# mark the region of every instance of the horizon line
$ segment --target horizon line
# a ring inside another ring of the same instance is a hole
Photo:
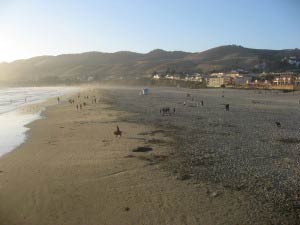
[[[32,56],[32,57],[21,58],[9,61],[1,61],[0,64],[8,64],[13,63],[19,61],[28,60],[41,57],[55,57],[67,55],[79,55],[89,53],[95,53],[112,54],[124,52],[132,53],[141,54],[145,55],[155,51],[172,52],[181,52],[193,54],[201,53],[210,50],[217,48],[223,47],[227,47],[231,46],[245,48],[243,49],[263,50],[275,51],[294,50],[299,50],[299,48],[298,47],[292,48],[278,49],[258,48],[245,47],[245,46],[234,44],[228,44],[226,45],[221,45],[214,47],[201,51],[195,51],[173,50],[167,50],[160,48],[156,48],[149,51],[143,52],[134,51],[130,50],[126,50],[114,51],[110,52],[94,50],[79,52],[74,52],[55,54],[51,55],[49,54]]]

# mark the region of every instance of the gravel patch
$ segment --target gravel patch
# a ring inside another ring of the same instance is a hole
[[[196,182],[206,182],[219,184],[230,190],[241,191],[249,194],[259,201],[259,205],[267,205],[281,221],[295,221],[300,223],[300,107],[299,103],[300,93],[277,93],[269,91],[263,92],[244,90],[224,90],[224,98],[221,98],[223,89],[212,89],[192,90],[165,88],[152,88],[148,96],[138,96],[139,89],[107,91],[108,96],[113,100],[115,109],[138,113],[133,116],[123,119],[134,122],[149,124],[156,127],[159,132],[174,139],[172,160],[168,160],[170,170],[177,174],[179,180],[192,179]],[[162,116],[159,109],[164,107],[176,108],[176,112],[168,116]],[[225,105],[230,103],[230,110],[226,112]],[[155,135],[155,131],[150,132],[146,134]],[[191,97],[187,97],[186,92],[191,93]],[[276,122],[280,122],[281,126],[277,127]],[[203,100],[204,105],[200,106]]]

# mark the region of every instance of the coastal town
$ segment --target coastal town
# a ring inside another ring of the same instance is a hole
[[[219,71],[208,73],[191,73],[185,72],[177,73],[168,69],[167,72],[157,73],[155,70],[152,75],[152,80],[157,81],[163,80],[187,82],[191,82],[201,84],[202,87],[213,88],[219,88],[223,87],[234,88],[262,89],[289,90],[300,90],[300,60],[296,57],[292,57],[286,58],[286,57],[281,60],[286,61],[291,65],[293,65],[296,69],[292,71],[278,72],[262,72],[258,73],[250,72],[246,70],[242,69],[234,69],[227,72]]]

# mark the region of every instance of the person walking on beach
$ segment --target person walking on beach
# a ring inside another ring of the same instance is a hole
[[[57,103],[61,102],[60,101],[60,97],[57,97]]]
[[[203,100],[201,100],[201,106],[205,105],[204,104]]]
[[[78,112],[78,103],[76,106]]]
[[[174,115],[176,110],[174,106],[173,111]]]
[[[82,110],[82,104],[80,104],[80,110]]]

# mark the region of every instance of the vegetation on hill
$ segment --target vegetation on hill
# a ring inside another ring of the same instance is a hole
[[[245,48],[241,46],[231,45],[226,46],[222,46],[198,53],[191,53],[179,51],[166,51],[157,49],[145,54],[125,51],[113,53],[91,52],[76,54],[68,54],[56,56],[41,56],[23,60],[19,60],[9,63],[0,63],[0,79],[1,83],[20,83],[18,84],[44,83],[48,84],[63,83],[70,84],[101,80],[133,80],[148,77],[155,71],[160,72],[170,71],[183,72],[200,72],[227,71],[239,68],[254,72],[271,71],[300,70],[295,66],[291,65],[281,59],[285,57],[295,56],[300,59],[300,49],[286,50],[266,50]]]

